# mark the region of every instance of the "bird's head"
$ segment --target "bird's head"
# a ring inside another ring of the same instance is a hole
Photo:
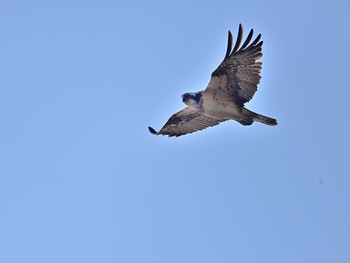
[[[192,108],[198,109],[200,107],[202,94],[201,92],[196,92],[198,93],[186,93],[181,96],[183,102],[188,106]]]

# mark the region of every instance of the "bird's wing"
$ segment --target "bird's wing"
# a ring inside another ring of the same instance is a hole
[[[262,62],[257,62],[258,59],[262,57],[262,47],[263,41],[260,41],[261,35],[260,33],[254,41],[250,43],[253,35],[253,28],[251,30],[242,46],[241,45],[243,34],[243,29],[241,23],[239,27],[237,40],[232,50],[233,41],[231,32],[228,33],[228,42],[227,51],[224,59],[217,69],[212,73],[211,80],[207,88],[208,89],[221,89],[228,93],[236,104],[243,106],[247,101],[251,100],[257,89],[257,86],[261,79],[260,72],[262,66]]]
[[[169,137],[176,136],[176,137],[208,128],[208,127],[217,125],[221,122],[225,121],[226,119],[217,120],[203,115],[203,114],[190,108],[191,107],[187,107],[182,110],[172,115],[166,123],[159,132],[155,131],[152,127],[148,127],[151,133],[155,135],[168,135]]]

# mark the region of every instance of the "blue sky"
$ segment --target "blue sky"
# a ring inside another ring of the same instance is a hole
[[[350,263],[349,133],[349,52],[350,4],[345,1],[138,1],[4,1],[0,2],[0,122],[0,262],[168,262],[285,262]],[[278,127],[270,127],[258,123],[245,127],[236,122],[228,122],[201,132],[177,138],[152,137],[146,127],[160,128],[173,113],[183,108],[180,94],[204,89],[212,72],[221,61],[226,51],[227,29],[236,36],[239,23],[243,24],[246,34],[250,28],[261,34],[264,41],[262,79],[254,99],[246,105],[249,109],[279,119]]]

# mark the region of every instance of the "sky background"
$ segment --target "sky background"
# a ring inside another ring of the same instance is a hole
[[[108,1],[37,1],[1,0],[0,8],[0,262],[55,262],[188,263],[224,262],[343,263],[350,262],[350,181],[349,177],[350,91],[349,83],[350,1],[231,1],[134,1],[130,0]],[[262,79],[254,99],[246,105],[249,109],[278,119],[279,126],[271,127],[258,123],[245,127],[233,121],[196,133],[177,138],[155,137],[148,132],[147,125],[159,129],[171,115],[184,107],[180,97],[182,93],[203,90],[209,81],[210,75],[225,55],[228,29],[236,37],[239,23],[243,24],[246,34],[252,27],[264,40]]]

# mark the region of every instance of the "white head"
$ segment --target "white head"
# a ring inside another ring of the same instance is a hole
[[[202,93],[200,92],[196,92],[198,93],[186,93],[181,96],[183,102],[188,106],[194,109],[199,109],[201,106],[201,101]]]

